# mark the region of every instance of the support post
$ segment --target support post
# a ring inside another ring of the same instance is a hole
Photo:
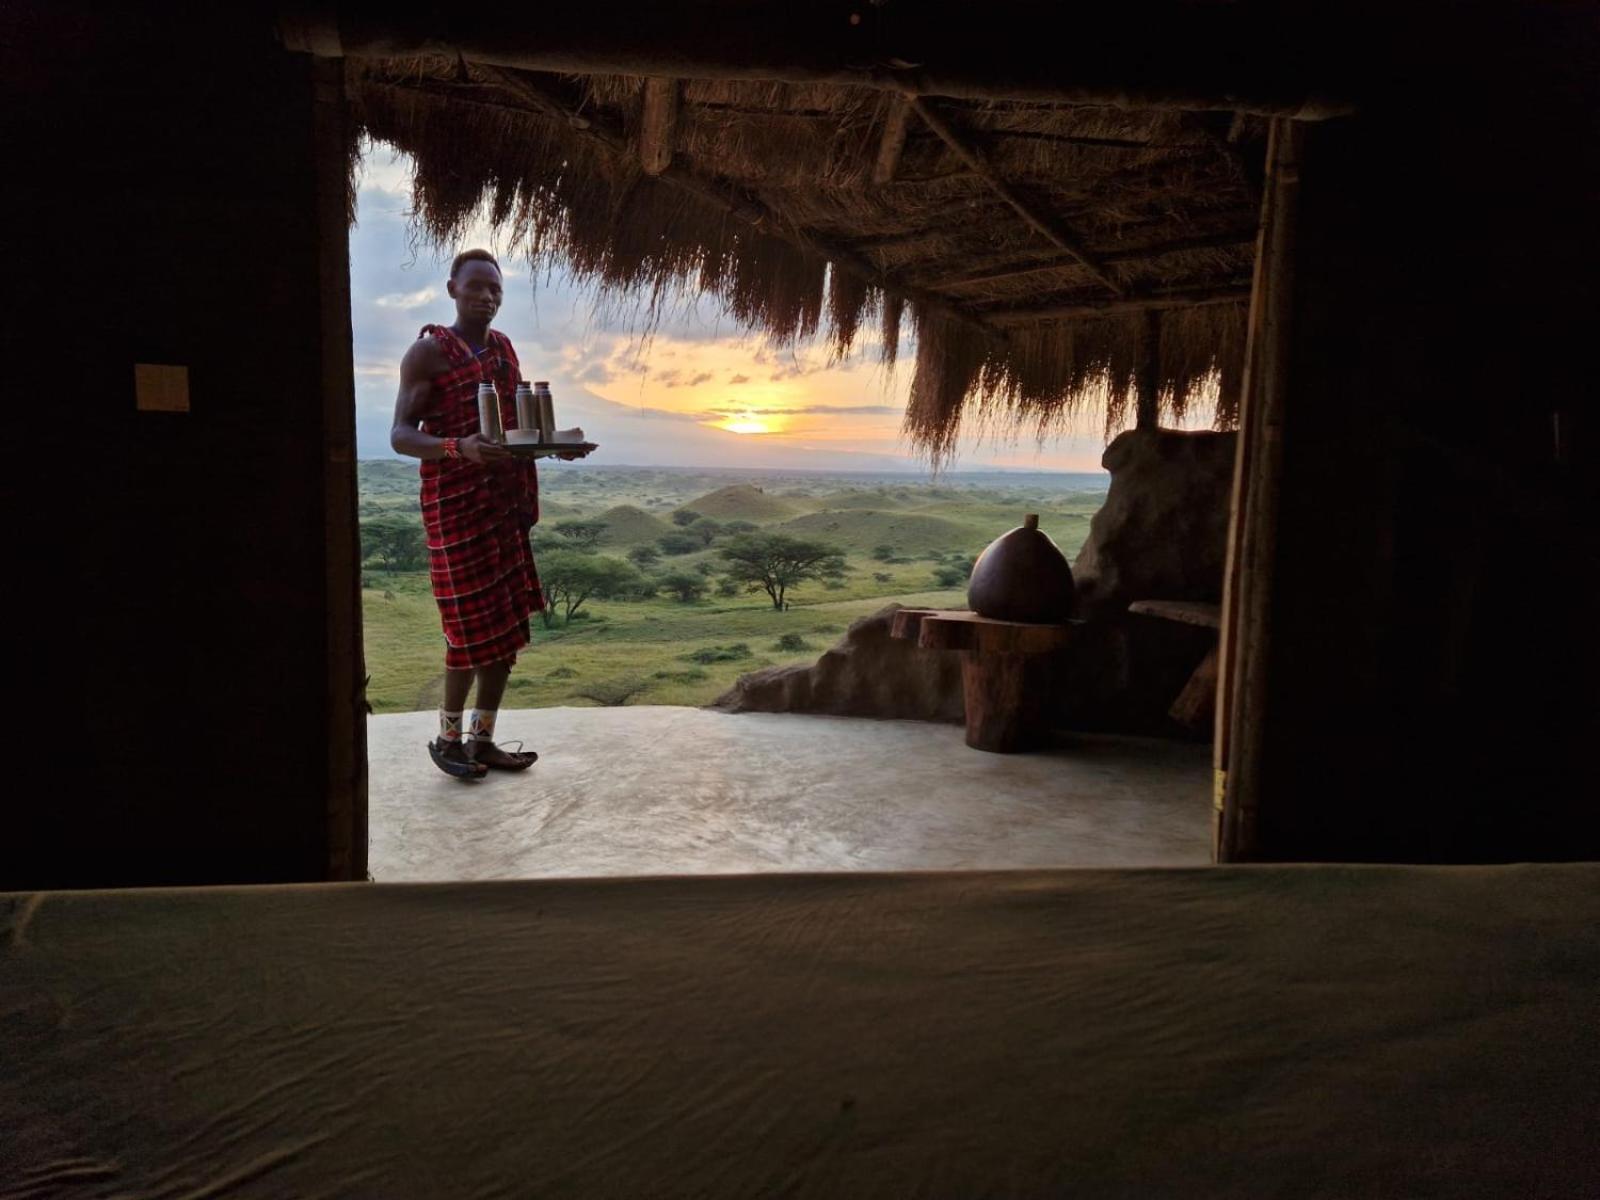
[[[1263,751],[1267,716],[1267,684],[1272,666],[1271,614],[1274,598],[1276,545],[1283,462],[1282,432],[1287,398],[1290,330],[1294,290],[1294,254],[1303,127],[1292,121],[1275,120],[1271,127],[1254,289],[1252,293],[1224,594],[1219,661],[1213,849],[1218,862],[1250,861],[1258,856]]]
[[[367,879],[367,777],[365,676],[360,589],[360,553],[356,467],[355,407],[349,270],[349,223],[345,125],[344,62],[339,58],[312,58],[314,157],[317,176],[317,221],[321,354],[324,538],[326,606],[327,722],[324,741],[327,804],[325,878],[337,881]]]

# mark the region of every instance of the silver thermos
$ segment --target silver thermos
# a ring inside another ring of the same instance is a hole
[[[547,444],[554,441],[556,430],[555,419],[553,413],[553,400],[548,381],[534,381],[533,390],[538,427],[540,431],[540,441]]]
[[[489,381],[479,383],[477,397],[480,433],[484,440],[501,444],[505,439],[498,395],[493,383]]]
[[[533,389],[525,380],[517,384],[515,395],[515,405],[517,416],[517,429],[528,430],[538,428],[538,413]]]

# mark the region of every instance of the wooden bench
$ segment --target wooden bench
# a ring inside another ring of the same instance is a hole
[[[1169,709],[1169,714],[1179,723],[1192,728],[1198,728],[1211,721],[1214,715],[1219,665],[1218,647],[1214,645],[1197,666],[1179,695]],[[1130,612],[1210,629],[1220,631],[1220,605],[1207,602],[1163,600],[1141,600],[1129,604]]]
[[[970,611],[952,610],[902,609],[893,616],[891,636],[912,641],[924,649],[961,651],[967,746],[991,752],[1012,753],[1042,746],[1047,740],[1043,689],[1032,666],[1037,657],[1064,648],[1081,622],[1062,624],[1035,624],[988,619]]]

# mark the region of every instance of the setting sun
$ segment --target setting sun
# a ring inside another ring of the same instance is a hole
[[[718,423],[717,427],[730,432],[741,434],[767,434],[777,432],[777,424],[769,418],[763,418],[751,413],[747,412],[730,417]]]

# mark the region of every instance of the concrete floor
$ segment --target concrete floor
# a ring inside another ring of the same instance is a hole
[[[1083,737],[1069,749],[1005,756],[970,750],[958,726],[779,714],[731,714],[686,707],[621,707],[502,711],[497,733],[502,743],[523,739],[542,756],[529,772],[465,785],[440,774],[427,757],[425,743],[437,730],[433,711],[370,718],[370,872],[377,881],[470,880],[564,876],[819,871],[1195,865],[1209,863],[1209,748],[1127,738]]]

